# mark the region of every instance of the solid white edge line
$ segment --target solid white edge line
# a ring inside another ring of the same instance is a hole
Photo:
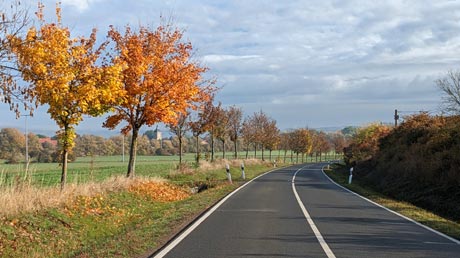
[[[294,194],[299,205],[308,223],[315,235],[318,241],[328,258],[335,258],[335,256],[331,249],[329,247],[322,235],[316,226],[309,213],[305,207],[298,194],[296,190],[295,183],[295,179],[298,172],[302,170],[305,166],[296,171],[293,176],[291,183]]]
[[[342,186],[331,179],[324,171],[324,167],[323,166],[321,170],[323,174],[329,181],[330,181],[337,186],[373,204],[390,212],[413,223],[425,229],[445,238],[451,241],[456,244],[460,245],[460,241],[434,229],[422,224],[421,223],[414,220],[399,213],[388,208],[369,199],[354,192],[347,188]]]
[[[155,255],[154,258],[162,258],[181,242],[184,239],[204,221],[227,200],[236,193],[250,183],[255,180],[267,174],[277,170],[282,169],[283,168],[277,168],[264,173],[252,179],[236,189],[232,192],[230,193],[221,200],[210,209],[178,236],[169,244],[163,248],[160,252]]]

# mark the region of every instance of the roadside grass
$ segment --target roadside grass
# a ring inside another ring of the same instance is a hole
[[[418,207],[412,204],[394,199],[384,195],[373,189],[373,188],[357,178],[353,177],[352,184],[348,184],[349,171],[342,165],[337,164],[332,166],[330,170],[325,170],[326,174],[337,183],[365,197],[390,209],[399,213],[420,223],[436,230],[456,239],[460,239],[460,221],[458,222],[452,221],[439,216],[427,210]]]
[[[238,179],[242,172],[235,166],[242,161],[224,161],[201,165],[205,168],[196,170],[191,168],[178,171],[171,170],[163,173],[165,178],[139,177],[135,180],[126,180],[123,184],[123,179],[111,178],[100,183],[84,183],[67,186],[73,194],[63,198],[62,202],[54,202],[47,206],[40,200],[26,199],[44,192],[43,197],[51,199],[60,195],[57,187],[39,187],[32,185],[17,188],[10,198],[16,197],[29,188],[32,194],[22,200],[39,206],[26,211],[25,207],[16,207],[16,211],[0,210],[0,257],[130,257],[142,255],[159,247],[166,242],[168,238],[198,214],[244,182],[272,168],[272,164],[247,160],[245,164],[246,180]],[[233,163],[231,172],[235,180],[233,184],[228,183],[223,165],[227,162]],[[204,183],[207,188],[196,194],[191,193],[191,187]],[[53,189],[58,192],[45,192]],[[105,188],[100,186],[106,184]]]

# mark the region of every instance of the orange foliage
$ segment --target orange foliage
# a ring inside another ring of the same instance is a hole
[[[345,149],[345,159],[346,163],[350,165],[371,159],[379,151],[380,145],[380,140],[384,137],[388,135],[393,129],[389,126],[375,123],[369,125],[365,127],[359,128],[356,133],[352,140],[350,146]]]
[[[121,129],[124,134],[132,130],[132,139],[130,149],[127,177],[134,177],[135,160],[137,148],[137,140],[139,129],[144,125],[150,126],[156,123],[161,122],[174,125],[178,122],[179,114],[185,114],[188,108],[194,109],[211,98],[212,86],[213,82],[202,80],[202,74],[208,70],[191,60],[192,46],[190,42],[182,42],[182,32],[169,26],[160,26],[154,31],[146,27],[141,26],[137,32],[127,26],[123,35],[112,26],[108,36],[115,44],[112,59],[114,64],[123,66],[122,77],[124,102],[115,106],[114,114],[108,117],[103,126],[113,129],[124,120],[128,124]]]
[[[114,50],[117,54],[113,58],[115,63],[125,66],[122,72],[126,101],[116,107],[115,114],[106,121],[105,126],[109,128],[114,128],[122,121],[127,121],[128,125],[122,131],[127,132],[144,124],[151,125],[160,122],[176,124],[179,113],[185,113],[188,108],[196,108],[196,103],[201,103],[210,98],[211,87],[200,87],[201,75],[207,71],[207,67],[202,67],[190,60],[192,46],[190,42],[181,43],[182,33],[178,30],[173,30],[168,26],[160,26],[154,32],[145,27],[140,27],[138,32],[133,31],[128,25],[123,35],[112,27],[108,36],[114,41],[116,46]]]
[[[146,196],[154,200],[162,202],[166,202],[177,201],[185,199],[190,196],[190,192],[183,189],[177,186],[168,183],[162,182],[145,182],[129,187],[129,191],[142,195]]]

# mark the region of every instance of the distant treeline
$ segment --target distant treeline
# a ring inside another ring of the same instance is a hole
[[[305,156],[310,156],[319,161],[323,160],[325,154],[330,153],[340,154],[354,131],[354,127],[346,127],[341,132],[327,133],[304,128],[292,130],[271,135],[271,139],[267,139],[267,143],[275,140],[273,145],[264,145],[265,141],[259,140],[252,134],[253,130],[245,130],[237,140],[236,149],[244,158],[257,156],[268,159],[273,159],[271,152],[277,150],[281,152],[275,157],[285,160],[294,160],[298,162],[303,162]],[[75,161],[78,157],[122,155],[123,149],[126,155],[129,150],[129,144],[131,140],[131,135],[119,135],[106,138],[94,135],[76,135],[75,146],[69,155],[69,161]],[[60,143],[56,136],[52,137],[31,133],[27,134],[27,150],[30,162],[60,162]],[[142,135],[138,137],[137,150],[138,155],[157,155],[161,156],[180,155],[179,137],[175,136],[159,139],[153,130],[148,130]],[[20,131],[13,128],[2,128],[0,132],[0,159],[7,163],[21,163],[25,161],[26,145],[26,136]],[[210,133],[199,137],[190,134],[183,135],[182,141],[182,153],[197,153],[197,142],[204,159],[210,160],[211,144],[212,140]],[[230,140],[230,136],[225,136],[224,140],[216,141],[214,145],[214,152],[220,152],[234,150],[235,144]],[[229,152],[225,158],[233,158],[235,153]],[[266,137],[267,133],[260,135]]]
[[[460,116],[433,116],[423,113],[408,117],[400,126],[393,128],[382,125],[372,125],[358,130],[350,146],[345,149],[345,159],[349,166],[355,166],[354,175],[360,179],[366,181],[382,192],[395,198],[409,202],[436,212],[441,215],[458,221],[460,217]]]

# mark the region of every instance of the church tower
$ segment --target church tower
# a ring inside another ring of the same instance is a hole
[[[158,125],[154,131],[154,133],[153,138],[160,141],[162,140],[162,134],[160,130],[158,129]]]

